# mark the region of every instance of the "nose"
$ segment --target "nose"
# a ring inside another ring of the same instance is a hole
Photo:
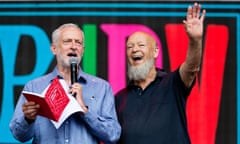
[[[72,41],[71,44],[71,49],[76,50],[80,47],[79,43],[75,41]]]
[[[76,44],[73,42],[71,45],[71,49],[72,49],[76,50],[77,48]]]
[[[132,50],[133,52],[137,52],[139,49],[137,45],[136,45],[134,46],[133,46]]]

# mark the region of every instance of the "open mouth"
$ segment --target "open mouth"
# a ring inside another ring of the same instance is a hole
[[[71,57],[77,57],[77,54],[75,53],[69,53],[68,56]]]
[[[139,61],[142,60],[143,57],[141,56],[134,56],[131,58],[135,61]]]

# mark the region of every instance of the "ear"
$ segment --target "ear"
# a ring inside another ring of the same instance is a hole
[[[51,50],[54,55],[56,55],[56,49],[55,45],[52,44],[51,46]]]
[[[160,48],[156,47],[154,49],[154,58],[157,58],[159,53],[159,49]]]

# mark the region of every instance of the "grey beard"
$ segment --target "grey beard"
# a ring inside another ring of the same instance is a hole
[[[149,73],[151,69],[154,64],[154,59],[149,59],[151,60],[148,60],[142,64],[138,66],[130,66],[129,62],[128,65],[128,76],[129,80],[144,80],[147,76]]]
[[[64,59],[62,55],[61,54],[58,58],[58,62],[60,63],[65,67],[70,67],[71,64],[70,63],[68,60]],[[82,55],[81,57],[77,58],[77,64],[79,65],[82,59]]]

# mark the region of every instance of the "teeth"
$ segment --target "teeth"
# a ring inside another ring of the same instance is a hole
[[[132,56],[133,58],[142,57],[140,56],[134,55],[136,56]]]

